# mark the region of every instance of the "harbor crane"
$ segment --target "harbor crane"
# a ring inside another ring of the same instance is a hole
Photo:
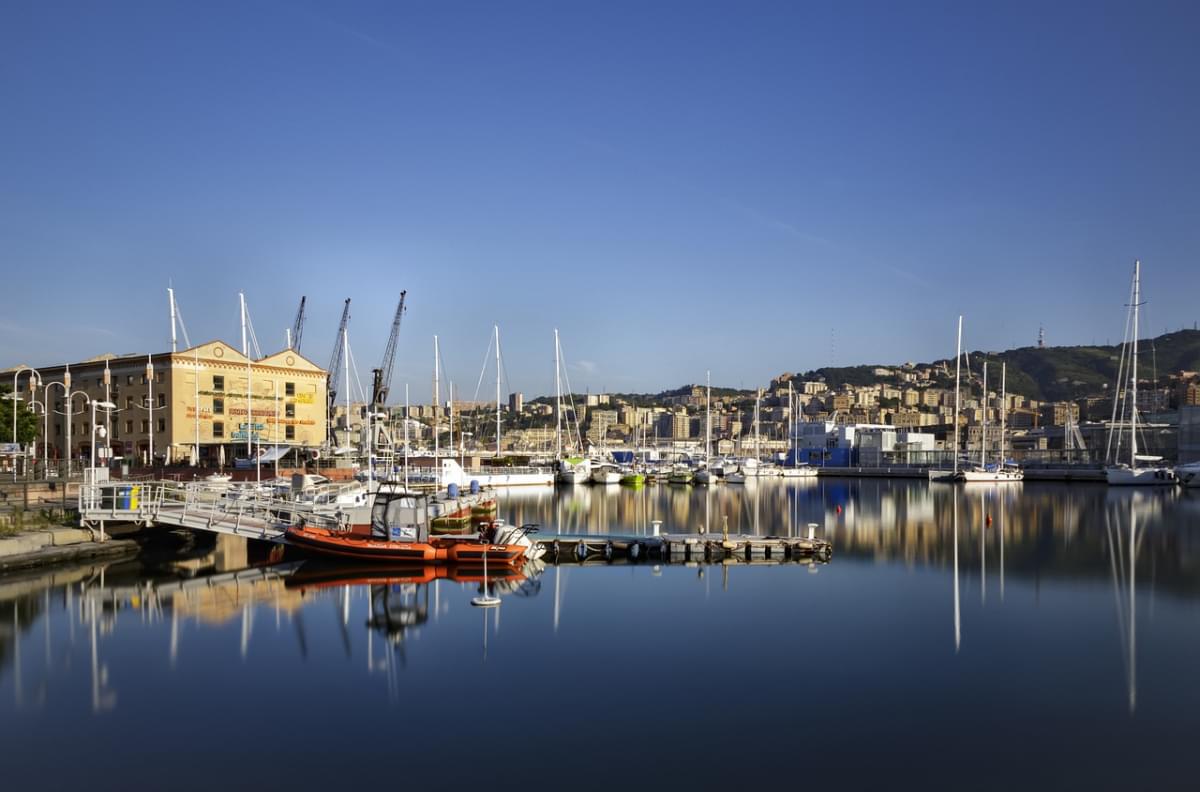
[[[406,290],[402,290],[380,367],[373,369],[373,377],[371,409],[382,409],[386,402],[395,361],[396,347],[405,306]]]
[[[306,296],[302,296],[299,305],[293,324],[290,341],[290,348],[299,353],[301,346],[301,342],[305,319]]]
[[[337,375],[343,363],[343,352],[344,346],[342,341],[349,320],[350,298],[346,298],[337,333],[330,362],[327,368],[327,424],[332,438],[332,431],[334,411],[337,395]]]

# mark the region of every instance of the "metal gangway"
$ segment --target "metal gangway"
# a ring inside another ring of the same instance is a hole
[[[284,543],[286,529],[293,522],[299,504],[278,495],[270,488],[244,488],[213,482],[137,481],[92,480],[89,476],[80,487],[78,506],[81,527],[103,531],[105,522],[130,522],[145,526],[163,525]]]

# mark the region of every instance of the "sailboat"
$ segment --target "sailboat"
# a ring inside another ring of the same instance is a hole
[[[995,466],[989,467],[987,461],[987,421],[989,409],[987,405],[988,394],[987,385],[987,364],[985,359],[983,367],[983,397],[984,403],[979,464],[959,471],[954,480],[969,483],[1017,483],[1023,481],[1023,473],[1019,468],[1005,464],[1004,455],[1004,440],[1006,417],[1006,364],[1002,364],[1002,393],[1001,446],[1000,459]]]
[[[1143,455],[1138,454],[1137,415],[1137,376],[1138,330],[1140,299],[1140,261],[1135,261],[1132,289],[1132,300],[1130,305],[1132,334],[1126,338],[1131,340],[1128,370],[1129,374],[1128,387],[1123,395],[1119,391],[1114,400],[1114,417],[1110,432],[1119,432],[1117,409],[1123,398],[1128,403],[1129,449],[1128,464],[1119,462],[1106,468],[1106,480],[1111,485],[1126,485],[1149,486],[1174,485],[1176,481],[1175,471],[1161,464],[1161,456]],[[1119,366],[1118,377],[1118,392],[1123,371]],[[1118,434],[1117,455],[1119,456],[1120,445]]]
[[[962,320],[961,314],[958,318],[956,342],[955,389],[955,396],[953,420],[953,471],[934,469],[928,471],[929,482],[953,482],[958,480],[959,468],[959,436],[960,392]]]
[[[556,479],[557,483],[573,485],[589,483],[591,473],[591,461],[585,456],[564,456],[563,427],[562,367],[562,351],[557,327],[554,331],[555,353],[555,376],[556,396],[555,407],[556,429],[556,454],[557,464]]]
[[[780,475],[784,477],[814,477],[818,476],[818,470],[813,466],[800,463],[798,457],[798,449],[795,444],[796,438],[795,423],[796,401],[791,380],[789,380],[788,385],[789,404],[788,425],[788,438],[791,455],[791,464],[779,468]]]

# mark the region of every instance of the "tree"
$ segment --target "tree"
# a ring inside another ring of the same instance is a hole
[[[28,408],[28,401],[15,402],[7,397],[12,391],[11,385],[6,386],[0,385],[0,442],[12,442],[13,410],[15,403],[17,411],[17,436],[16,441],[25,444],[33,442],[37,438],[39,421],[38,415]],[[28,399],[27,392],[21,394],[22,399]]]

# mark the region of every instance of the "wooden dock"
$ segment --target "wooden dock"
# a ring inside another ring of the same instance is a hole
[[[828,562],[832,556],[832,544],[827,540],[815,537],[811,535],[805,537],[756,536],[721,534],[602,535],[543,535],[535,538],[546,550],[545,560],[555,564],[574,563],[628,561],[702,562],[713,563],[728,561],[753,562],[817,561]]]

